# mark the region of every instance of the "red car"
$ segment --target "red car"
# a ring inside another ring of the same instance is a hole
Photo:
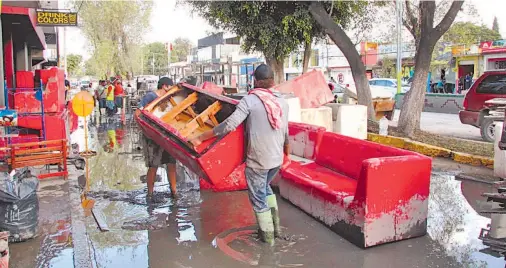
[[[481,75],[479,79],[475,81],[467,93],[464,100],[463,107],[465,109],[459,112],[459,116],[461,123],[475,126],[480,128],[482,138],[486,141],[493,142],[494,138],[494,118],[488,118],[490,109],[485,105],[485,101],[495,98],[506,98],[506,73],[505,69],[500,71],[488,71]]]

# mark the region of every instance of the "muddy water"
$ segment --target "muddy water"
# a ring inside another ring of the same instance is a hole
[[[10,244],[10,267],[72,267],[74,250],[72,246],[71,223],[70,209],[68,197],[68,183],[62,180],[52,181],[45,180],[40,183],[38,195],[39,195],[39,217],[38,236],[25,242]]]
[[[456,181],[452,173],[436,171],[432,175],[428,228],[428,236],[363,250],[354,246],[284,200],[279,200],[281,219],[286,239],[278,241],[275,249],[265,248],[259,243],[252,226],[255,222],[246,192],[218,193],[189,191],[176,200],[169,197],[166,173],[160,170],[156,190],[157,194],[156,203],[145,203],[145,185],[140,179],[146,172],[137,139],[138,129],[129,120],[123,125],[113,120],[92,123],[95,132],[90,140],[98,154],[90,163],[92,167],[92,190],[97,201],[95,208],[102,211],[111,230],[107,232],[99,232],[92,217],[87,218],[87,232],[92,251],[91,257],[96,267],[247,267],[251,265],[266,267],[505,267],[505,260],[479,252],[485,248],[478,238],[480,230],[491,222],[488,216],[478,214],[479,209],[488,206],[480,194],[490,190],[487,185],[477,183]],[[239,234],[228,245],[231,251],[226,254],[217,247],[217,236],[247,230]]]

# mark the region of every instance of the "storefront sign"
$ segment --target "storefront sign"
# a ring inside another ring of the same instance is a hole
[[[468,55],[479,54],[480,52],[480,47],[479,47],[476,45],[472,45],[470,46],[453,46],[451,50],[453,56],[459,56]]]
[[[77,26],[77,13],[64,12],[54,11],[37,11],[37,25],[40,26]]]
[[[495,61],[495,69],[498,70],[502,70],[506,69],[506,61]]]
[[[483,53],[501,53],[506,52],[506,40],[495,40],[497,41],[493,41],[481,42],[480,47]]]

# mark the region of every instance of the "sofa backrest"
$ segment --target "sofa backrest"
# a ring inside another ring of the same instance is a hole
[[[359,179],[362,162],[367,159],[374,158],[396,156],[411,155],[415,153],[367,141],[353,138],[330,132],[325,132],[323,136],[316,154],[315,162],[320,165],[355,179]]]
[[[315,158],[317,149],[322,137],[325,132],[325,128],[323,127],[301,123],[289,122],[289,136],[290,142],[291,154],[304,158],[314,160]]]

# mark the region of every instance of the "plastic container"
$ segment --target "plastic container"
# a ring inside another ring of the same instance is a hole
[[[386,136],[388,135],[388,127],[389,121],[384,115],[379,121],[379,135]]]

